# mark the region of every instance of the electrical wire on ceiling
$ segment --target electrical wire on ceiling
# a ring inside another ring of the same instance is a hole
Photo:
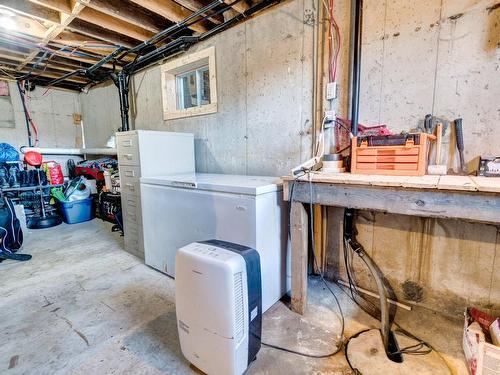
[[[344,346],[345,322],[345,316],[339,300],[335,293],[326,280],[323,272],[319,271],[320,278],[325,286],[332,296],[336,304],[339,314],[341,327],[338,339],[335,343],[335,349],[329,353],[323,354],[313,354],[302,352],[276,345],[267,343],[262,341],[263,345],[274,349],[310,358],[326,358],[331,357],[340,352]],[[290,192],[290,200],[288,216],[289,217],[288,230],[288,235],[291,240],[291,225],[290,221],[291,215],[291,204],[294,200],[294,187],[299,178],[307,174],[309,181],[310,196],[309,211],[309,224],[311,233],[314,233],[314,223],[313,204],[312,200],[313,194],[312,180],[310,170],[304,170],[302,175],[297,176],[291,183]],[[319,263],[316,256],[315,238],[313,234],[311,237],[311,243],[314,263],[317,270],[320,270]]]

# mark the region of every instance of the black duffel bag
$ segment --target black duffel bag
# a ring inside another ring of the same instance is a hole
[[[28,254],[15,254],[16,251],[21,248],[23,241],[23,235],[20,223],[15,213],[13,205],[9,198],[4,196],[0,201],[0,261],[7,259],[22,261],[30,260],[32,256]]]

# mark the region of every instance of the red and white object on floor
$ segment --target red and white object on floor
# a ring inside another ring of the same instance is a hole
[[[496,375],[500,374],[500,347],[488,342],[486,334],[489,336],[489,327],[492,323],[499,321],[493,317],[488,318],[488,315],[474,308],[470,308],[465,311],[465,315],[463,339],[463,348],[467,363],[470,375]],[[484,323],[491,320],[491,323]]]

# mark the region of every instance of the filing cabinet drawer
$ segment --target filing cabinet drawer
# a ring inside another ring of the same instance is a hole
[[[125,250],[130,253],[134,255],[143,259],[144,259],[144,251],[143,246],[142,235],[126,235],[124,243],[125,245]]]
[[[126,165],[139,166],[140,164],[139,152],[138,137],[136,134],[131,134],[121,135],[117,134],[117,145],[118,161],[120,165]]]
[[[119,166],[121,189],[122,189],[122,193],[127,194],[140,195],[140,184],[139,180],[140,174],[140,168],[136,166],[126,166],[121,165]]]
[[[122,210],[123,218],[124,222],[134,223],[138,226],[142,226],[142,215],[141,210],[140,197],[129,194],[125,194],[124,195],[122,191]]]

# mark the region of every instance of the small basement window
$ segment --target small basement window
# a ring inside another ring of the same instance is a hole
[[[178,75],[176,78],[177,109],[183,109],[210,104],[210,88],[209,67],[205,65],[204,67]]]
[[[162,67],[162,77],[164,120],[209,114],[217,112],[216,80],[215,67],[215,48],[213,47],[201,51],[182,56],[166,63]]]

